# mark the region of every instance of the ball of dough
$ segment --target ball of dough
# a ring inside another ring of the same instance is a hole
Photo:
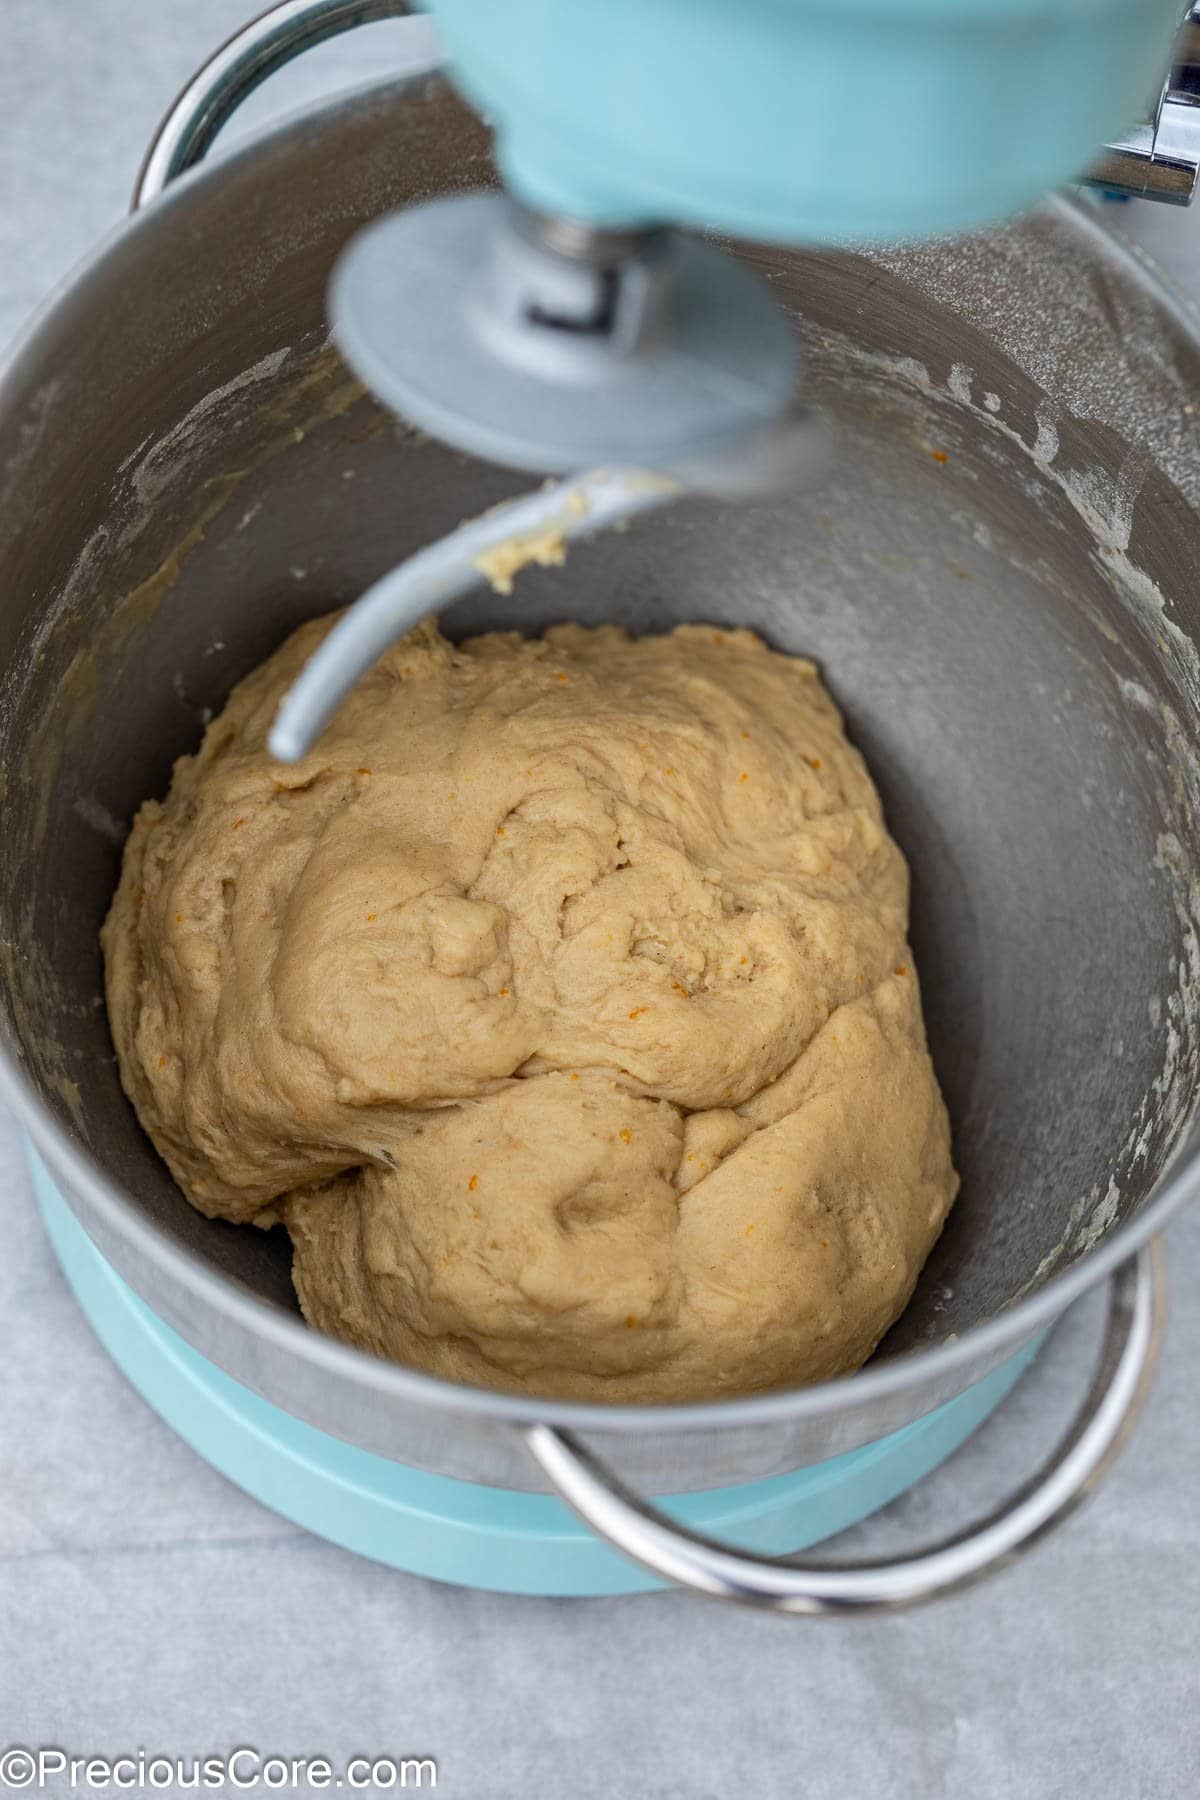
[[[459,1381],[530,1393],[628,1402],[701,1398],[811,1381],[857,1368],[903,1308],[955,1195],[947,1119],[927,1052],[907,927],[907,873],[871,781],[811,663],[771,652],[754,634],[693,626],[635,641],[619,629],[560,626],[536,641],[493,634],[452,647],[431,624],[390,649],[301,764],[275,765],[264,744],[278,701],[334,620],[307,624],[237,689],[195,755],[177,763],[167,800],[140,809],[103,937],[109,1011],[123,1081],[143,1124],[191,1202],[214,1217],[288,1226],[300,1305],[311,1324],[382,1355]]]

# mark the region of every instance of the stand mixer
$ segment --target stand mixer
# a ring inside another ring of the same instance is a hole
[[[792,318],[752,265],[692,228],[792,245],[928,237],[1002,217],[1082,173],[1108,189],[1190,199],[1200,158],[1193,134],[1194,23],[1190,9],[1169,75],[1180,0],[993,0],[625,0],[598,7],[543,0],[442,0],[433,8],[456,86],[493,122],[504,191],[443,191],[352,234],[332,273],[327,310],[342,357],[391,410],[456,451],[554,480],[463,525],[373,583],[308,666],[274,725],[273,751],[298,758],[346,689],[395,634],[488,578],[500,550],[514,568],[546,541],[579,536],[687,493],[748,501],[800,491],[829,465],[830,440],[801,370]],[[982,1527],[916,1556],[845,1570],[769,1562],[868,1514],[950,1453],[993,1410],[1030,1360],[1061,1297],[1034,1314],[1022,1287],[987,1305],[985,1359],[902,1400],[906,1363],[968,1356],[950,1341],[879,1363],[843,1385],[874,1397],[872,1429],[835,1427],[797,1447],[786,1414],[796,1395],[757,1396],[727,1428],[775,1440],[757,1461],[646,1479],[652,1493],[672,1495],[673,1526],[608,1474],[573,1433],[605,1428],[553,1404],[523,1410],[491,1395],[475,1460],[404,1439],[437,1384],[323,1341],[245,1292],[196,1304],[198,1257],[158,1257],[151,1229],[126,1256],[119,1206],[38,1116],[36,1181],[58,1254],[99,1334],[142,1391],[203,1454],[272,1506],[368,1556],[445,1579],[540,1593],[627,1592],[665,1578],[792,1613],[890,1607],[963,1585],[1035,1541],[1091,1488],[1124,1441],[1153,1367],[1161,1293],[1147,1226],[1105,1265],[1115,1275],[1108,1344],[1084,1412],[1049,1466]],[[176,186],[247,92],[290,57],[340,29],[407,11],[393,0],[286,0],[230,42],[188,85],[162,126],[138,181],[139,204],[173,190],[141,223],[186,207],[209,177]],[[727,1429],[704,1407],[611,1421],[630,1442]],[[494,1445],[519,1436],[542,1488],[564,1496],[592,1525],[579,1527],[559,1499],[513,1475]],[[324,1399],[280,1403],[302,1359]],[[481,1397],[459,1390],[436,1403],[464,1417]],[[852,290],[860,312],[873,306],[870,279]],[[713,1546],[728,1533],[742,1553]]]
[[[509,191],[446,197],[387,216],[358,237],[343,256],[328,297],[333,334],[349,366],[400,417],[470,455],[568,480],[456,532],[377,584],[330,635],[282,706],[269,745],[279,760],[297,762],[387,643],[486,577],[489,553],[508,548],[510,564],[691,491],[759,498],[819,480],[829,461],[824,422],[803,402],[794,335],[763,284],[713,243],[682,234],[681,225],[791,243],[920,236],[978,225],[1031,204],[1044,190],[1086,170],[1104,133],[1155,97],[1148,120],[1102,151],[1095,182],[1179,203],[1191,199],[1200,163],[1200,9],[1165,0],[1133,9],[1119,0],[1007,0],[981,14],[974,0],[749,1],[627,0],[615,7],[439,0],[432,6],[459,89],[497,124],[497,163]],[[230,43],[210,67],[226,97],[200,110],[186,91],[147,159],[138,193],[170,179],[194,160],[244,93],[286,57],[271,41],[290,13],[283,5]],[[329,0],[286,45],[286,56],[350,24],[412,9]],[[872,84],[871,116],[855,131],[849,118],[867,45],[882,78]]]

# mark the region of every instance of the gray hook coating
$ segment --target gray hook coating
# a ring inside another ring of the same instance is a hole
[[[487,580],[483,558],[506,545],[553,534],[565,541],[584,537],[624,519],[664,504],[684,491],[675,479],[635,469],[600,470],[552,483],[488,511],[413,555],[370,587],[327,636],[282,701],[268,738],[268,750],[279,762],[296,763],[307,753],[348,693],[392,642],[434,612]]]

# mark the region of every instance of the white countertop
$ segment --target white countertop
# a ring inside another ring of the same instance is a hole
[[[0,1285],[0,1740],[103,1756],[221,1754],[241,1743],[289,1756],[433,1755],[441,1792],[468,1800],[616,1795],[870,1800],[1193,1800],[1200,1791],[1200,1301],[1200,1212],[1181,1219],[1169,1234],[1174,1309],[1161,1374],[1134,1442],[1092,1506],[1030,1559],[976,1592],[914,1615],[874,1621],[774,1621],[676,1595],[577,1601],[508,1598],[446,1587],[381,1569],[306,1535],[243,1495],[180,1443],[108,1362],[67,1292],[35,1213],[13,1121],[0,1113],[4,1206]],[[250,12],[254,0],[0,0],[0,342],[123,208],[146,140],[166,101],[203,56]],[[838,1546],[864,1553],[910,1544],[988,1507],[1032,1467],[1083,1392],[1100,1313],[1090,1301],[1066,1322],[1003,1410],[943,1470]],[[395,26],[324,49],[254,105],[254,117],[376,70],[401,44]],[[1200,216],[1137,206],[1120,215],[1200,295]]]

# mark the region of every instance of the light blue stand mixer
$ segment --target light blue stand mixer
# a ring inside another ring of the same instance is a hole
[[[408,421],[475,456],[570,479],[447,538],[379,583],[329,638],[283,706],[270,745],[280,760],[296,761],[389,641],[482,579],[480,557],[490,546],[552,530],[579,537],[687,491],[760,496],[820,479],[829,457],[822,421],[806,408],[792,331],[761,282],[712,243],[680,234],[680,225],[787,242],[827,243],[916,237],[962,229],[1011,214],[1094,163],[1103,184],[1177,201],[1190,199],[1200,163],[1200,114],[1191,91],[1200,29],[1174,0],[1131,6],[1119,0],[822,0],[621,0],[616,6],[443,0],[433,11],[459,87],[497,126],[497,162],[510,190],[448,197],[386,217],[352,243],[331,285],[330,314],[342,354],[378,397]],[[222,51],[166,121],[144,167],[138,194],[154,192],[197,158],[244,93],[301,47],[348,25],[410,9],[331,0],[325,5],[278,8]],[[1096,150],[1118,123],[1141,117],[1128,136]]]
[[[464,527],[381,580],[329,637],[282,709],[271,747],[288,760],[301,755],[342,695],[394,635],[481,580],[479,557],[496,543],[553,526],[579,536],[687,490],[750,498],[814,479],[830,458],[821,421],[807,406],[792,331],[765,284],[697,230],[792,243],[827,244],[935,235],[1001,219],[1072,178],[1177,202],[1190,200],[1200,158],[1193,94],[1199,28],[1174,0],[530,0],[441,0],[432,9],[460,91],[494,124],[506,192],[461,193],[384,217],[352,242],[335,273],[329,309],[343,357],[392,410],[455,448],[559,481]],[[704,1549],[706,1532],[764,1556],[799,1550],[881,1506],[956,1448],[1012,1387],[1036,1343],[916,1423],[815,1467],[667,1502],[696,1539],[643,1522],[636,1569],[552,1499],[413,1471],[313,1429],[231,1379],[166,1327],[103,1260],[38,1165],[38,1189],[60,1260],[101,1337],[144,1394],[206,1456],[267,1503],[337,1541],[398,1567],[482,1586],[558,1594],[634,1591],[667,1576],[792,1612],[896,1604],[960,1584],[1039,1537],[1115,1453],[1143,1380],[1150,1326],[1135,1307],[1110,1391],[1055,1473],[963,1551],[847,1583],[791,1575]],[[408,9],[384,0],[287,0],[230,42],[186,89],[162,126],[138,186],[147,201],[199,159],[237,103],[273,69],[321,37]],[[529,1439],[545,1470],[595,1523],[599,1508],[585,1457],[569,1468],[553,1436]],[[613,1519],[628,1525],[632,1501],[618,1488]]]

